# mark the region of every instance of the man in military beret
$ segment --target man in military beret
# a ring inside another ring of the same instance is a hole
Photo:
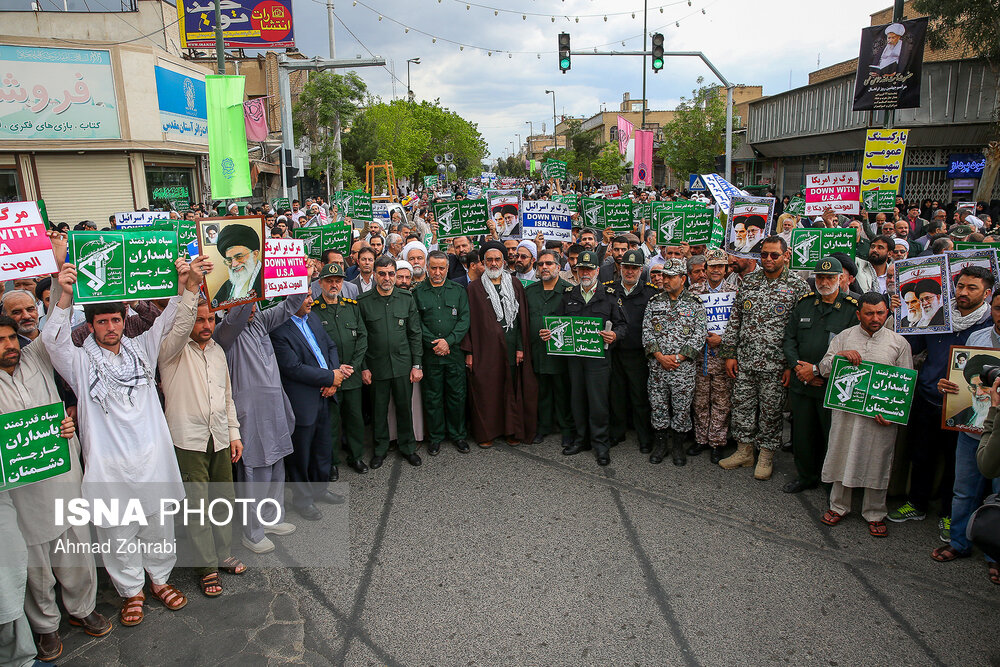
[[[728,436],[733,380],[726,374],[724,360],[718,355],[722,337],[717,333],[707,333],[705,344],[699,352],[695,378],[694,400],[695,444],[687,450],[687,455],[697,455],[706,448],[711,448],[711,463],[719,464]],[[709,248],[705,254],[707,279],[690,287],[691,294],[706,295],[736,291],[736,273],[725,275],[729,260],[726,252],[719,248]]]
[[[567,362],[571,386],[571,401],[575,431],[574,443],[561,451],[565,455],[574,455],[593,448],[598,465],[605,466],[610,463],[609,448],[609,401],[610,363],[607,349],[626,333],[625,317],[617,291],[614,287],[600,284],[598,280],[599,260],[596,251],[586,250],[579,254],[576,269],[580,284],[564,291],[559,315],[601,318],[600,336],[605,344],[605,357],[568,357]],[[539,333],[543,341],[551,338],[551,330],[543,329]]]
[[[649,301],[641,328],[643,345],[649,368],[648,390],[656,442],[650,458],[651,463],[660,464],[669,449],[675,466],[686,464],[685,437],[692,429],[691,410],[695,381],[695,362],[707,337],[707,325],[704,305],[700,299],[685,289],[687,265],[684,259],[672,258],[663,263],[664,279],[664,290]]]
[[[461,453],[468,453],[465,412],[466,404],[466,374],[460,345],[470,326],[469,304],[466,289],[456,282],[447,279],[449,267],[448,256],[439,249],[428,254],[428,279],[416,285],[412,292],[421,321],[425,374],[421,383],[429,442],[428,453],[432,456],[439,454],[441,442],[447,437]]]
[[[718,463],[725,469],[754,466],[754,448],[761,450],[754,475],[757,480],[769,480],[773,469],[773,454],[782,442],[782,408],[791,372],[786,366],[782,348],[782,340],[785,325],[799,299],[809,291],[807,283],[786,268],[789,257],[787,242],[777,235],[765,238],[761,246],[761,271],[752,273],[742,279],[720,347],[720,356],[725,359],[727,374],[736,380],[734,385],[731,432],[739,444],[737,452]]]
[[[344,270],[340,263],[332,262],[323,267],[319,274],[318,281],[322,291],[320,297],[315,300],[312,312],[318,316],[325,331],[336,344],[341,363],[351,367],[352,373],[343,382],[338,391],[339,402],[331,401],[329,407],[333,447],[332,458],[331,481],[339,480],[340,447],[345,444],[348,452],[347,463],[359,474],[368,473],[368,467],[363,460],[364,440],[364,424],[362,414],[362,370],[366,369],[365,361],[368,345],[368,335],[357,301],[343,296]]]
[[[785,327],[783,350],[787,366],[792,369],[789,387],[789,401],[792,417],[792,448],[798,476],[782,488],[785,493],[796,493],[818,486],[825,456],[831,420],[831,411],[823,407],[825,380],[819,376],[817,364],[822,360],[833,337],[856,322],[857,300],[841,287],[843,267],[836,257],[823,257],[815,265],[815,290],[802,297],[793,309]]]
[[[216,247],[228,269],[229,278],[221,286],[212,297],[213,306],[217,306],[231,300],[242,299],[249,297],[258,297],[263,295],[261,270],[262,264],[260,256],[261,241],[258,232],[248,225],[235,223],[226,225],[218,235]]]
[[[642,335],[643,318],[649,301],[660,291],[651,284],[640,281],[645,258],[641,250],[628,250],[622,256],[620,262],[620,278],[615,282],[610,283],[618,293],[626,321],[626,333],[616,345],[611,357],[611,385],[610,442],[616,444],[624,439],[630,409],[641,453],[650,453],[652,446],[652,433],[648,387],[649,368],[643,348]]]

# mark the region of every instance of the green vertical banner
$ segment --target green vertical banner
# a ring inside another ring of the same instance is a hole
[[[243,108],[245,76],[206,75],[206,95],[209,149],[211,194],[212,198],[219,200],[249,197],[252,193]]]

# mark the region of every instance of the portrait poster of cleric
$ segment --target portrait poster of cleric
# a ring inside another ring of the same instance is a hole
[[[952,331],[951,318],[951,281],[947,271],[947,264],[944,255],[929,256],[897,261],[895,265],[900,305],[895,314],[895,331],[902,335],[941,333],[948,333]]]
[[[744,196],[734,196],[731,200],[728,214],[725,243],[726,252],[739,257],[759,259],[763,240],[774,233],[774,222],[772,218],[775,200],[771,198]]]
[[[920,92],[923,54],[928,18],[910,19],[886,25],[872,26],[862,30],[860,52],[855,86],[853,110],[916,108],[920,106]]]
[[[946,379],[958,387],[958,393],[943,393],[942,428],[951,430],[981,434],[991,403],[989,391],[991,385],[983,382],[981,376],[986,368],[991,366],[1000,368],[1000,349],[963,346],[950,346],[949,361]]]
[[[197,220],[198,243],[202,254],[207,255],[213,264],[213,271],[205,276],[205,288],[210,310],[214,311],[261,300],[263,296],[263,218],[259,216],[245,216],[241,217],[205,218]]]

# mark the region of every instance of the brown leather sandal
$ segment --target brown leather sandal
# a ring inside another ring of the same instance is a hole
[[[143,593],[137,595],[124,600],[120,613],[120,620],[123,626],[134,626],[140,624],[144,617],[144,606],[145,597]]]
[[[157,591],[151,587],[151,593],[157,599],[169,610],[176,611],[184,607],[188,602],[187,598],[176,588],[170,584],[166,584]]]
[[[972,556],[969,552],[963,553],[956,550],[950,545],[951,544],[939,547],[933,550],[931,554],[932,559],[938,562],[948,562],[957,559]]]
[[[217,597],[223,593],[223,589],[219,577],[218,572],[213,572],[201,577],[199,583],[202,593],[207,597]],[[211,591],[208,589],[216,589]]]
[[[230,556],[220,563],[220,570],[228,574],[237,575],[241,575],[246,572],[247,566],[238,559],[233,556]]]
[[[827,510],[824,514],[820,519],[822,523],[829,526],[833,526],[840,522],[844,517],[844,515],[837,513],[832,510]]]

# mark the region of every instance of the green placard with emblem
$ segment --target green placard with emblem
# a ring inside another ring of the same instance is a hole
[[[293,237],[304,241],[305,252],[307,257],[318,260],[322,260],[322,253],[326,250],[333,249],[345,256],[349,254],[353,233],[352,226],[345,223],[331,223],[323,226],[299,228],[292,230]]]
[[[813,271],[818,260],[837,252],[847,254],[853,260],[855,256],[855,240],[857,233],[854,229],[804,228],[792,230],[790,247],[791,255],[790,269]]]
[[[335,200],[340,218],[350,217],[353,220],[360,220],[371,221],[373,217],[372,198],[370,194],[361,190],[351,190],[349,191],[337,191],[335,194]]]
[[[956,241],[954,244],[954,250],[995,249],[1000,250],[1000,242],[980,242]]]
[[[605,344],[599,333],[603,330],[602,319],[593,317],[561,316],[545,316],[544,320],[546,328],[550,330],[552,334],[546,345],[547,354],[561,356],[597,357],[601,358],[605,357]]]
[[[488,233],[488,222],[489,216],[488,203],[486,198],[433,203],[433,208],[435,220],[438,224],[438,239],[484,235]]]
[[[553,201],[563,203],[567,205],[571,212],[578,212],[579,209],[578,204],[578,196],[573,194],[556,194],[549,197]]]
[[[548,158],[543,164],[542,168],[543,174],[546,178],[567,179],[567,163],[556,159]]]
[[[633,226],[637,228],[645,218],[651,225],[651,206],[652,202],[646,202],[636,202],[633,206]]]
[[[896,190],[866,190],[861,192],[862,204],[863,208],[870,213],[888,213],[893,211],[895,207],[897,192]]]
[[[805,215],[805,198],[801,195],[796,195],[790,198],[789,204],[785,208],[784,212],[799,216]]]
[[[887,422],[903,425],[907,425],[918,371],[882,364],[863,361],[856,367],[845,358],[837,355],[834,359],[824,398],[824,407],[872,418],[880,414]]]
[[[651,224],[656,233],[656,241],[658,245],[674,245],[685,242],[692,245],[708,244],[711,240],[713,225],[715,218],[713,208],[700,202],[688,201],[669,201],[665,202],[651,202]]]
[[[633,222],[633,201],[624,198],[614,199],[584,198],[583,203],[583,209],[582,213],[585,226],[600,230],[609,228],[615,231],[631,231]]]
[[[123,230],[99,232],[73,231],[69,233],[69,260],[77,267],[78,279],[74,287],[74,301],[81,304],[115,302],[129,300],[170,298],[178,293],[178,276],[175,262],[178,256],[176,231],[151,231],[149,227],[135,230]]]
[[[291,208],[289,198],[285,197],[272,199],[272,207],[275,211],[280,213],[285,210],[289,210]]]

